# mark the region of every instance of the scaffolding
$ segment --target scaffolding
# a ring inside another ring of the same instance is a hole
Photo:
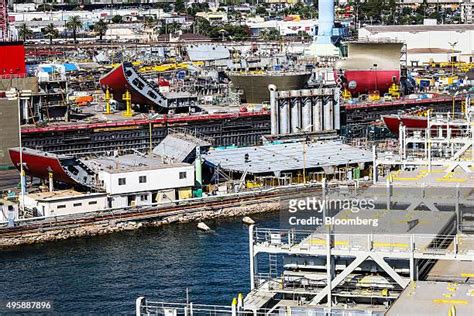
[[[0,0],[0,41],[4,41],[8,40],[8,5],[7,0]]]

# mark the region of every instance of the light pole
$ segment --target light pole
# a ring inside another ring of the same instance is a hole
[[[17,100],[18,122],[18,128],[19,148],[20,152],[19,156],[20,160],[20,184],[21,188],[20,197],[21,195],[20,202],[20,210],[24,213],[24,199],[26,192],[26,177],[24,168],[23,163],[23,148],[22,144],[21,125],[21,105],[22,105],[21,101],[22,99],[26,100],[32,95],[28,93],[23,93],[19,90],[15,90],[12,94],[7,95],[8,100]]]
[[[455,50],[454,49],[458,42],[452,42],[454,43],[448,42],[449,46],[450,44],[451,50],[451,61],[450,59],[452,71],[451,70],[451,75],[453,78],[454,74],[454,65],[453,58]]]

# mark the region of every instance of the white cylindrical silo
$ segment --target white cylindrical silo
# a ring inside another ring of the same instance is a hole
[[[325,101],[323,106],[324,108],[324,120],[323,127],[324,125],[324,130],[332,130],[333,128],[333,117],[334,119],[333,112],[333,101],[332,97],[324,97],[324,101]]]
[[[278,104],[279,110],[279,134],[288,134],[290,131],[289,126],[290,128],[290,116],[289,95],[287,91],[281,91],[279,95],[280,96]]]
[[[300,116],[300,95],[299,90],[294,90],[290,91],[290,102],[289,102],[291,109],[290,129],[292,133],[298,133],[301,131]]]
[[[311,115],[312,113],[311,94],[311,90],[302,90],[301,93],[302,97],[301,102],[302,126],[302,130],[305,132],[309,132],[310,131],[310,127],[312,123]]]
[[[313,129],[311,129],[315,132],[319,132],[322,131],[322,119],[323,115],[322,110],[323,110],[322,105],[322,96],[320,95],[316,95],[312,97],[313,113]]]
[[[274,135],[278,134],[278,115],[277,94],[277,88],[276,86],[271,84],[268,87],[270,95],[270,101],[271,121],[271,134]]]

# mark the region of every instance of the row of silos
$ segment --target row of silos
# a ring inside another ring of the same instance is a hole
[[[339,88],[323,88],[283,91],[278,91],[276,86],[270,84],[269,88],[270,94],[271,118],[271,131],[272,135],[284,135],[298,133],[306,133],[327,131],[340,129],[340,111]]]

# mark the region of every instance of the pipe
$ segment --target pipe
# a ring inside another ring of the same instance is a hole
[[[334,108],[333,106],[334,112],[334,129],[339,130],[341,126],[340,120],[341,122],[340,105],[340,89],[338,88],[336,88],[333,90],[334,94]]]
[[[195,171],[196,181],[196,187],[201,188],[202,186],[202,164],[201,157],[200,148],[198,145],[196,148]]]
[[[49,188],[49,192],[53,192],[54,190],[54,189],[53,172],[49,171],[51,172],[48,172],[48,180]]]
[[[271,121],[271,134],[274,135],[278,134],[278,117],[277,96],[277,88],[275,85],[271,84],[268,87],[270,94],[270,101]]]

